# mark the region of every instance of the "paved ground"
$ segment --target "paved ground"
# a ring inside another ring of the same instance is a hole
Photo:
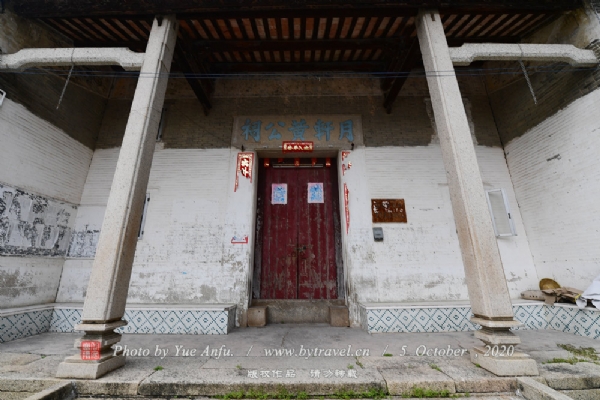
[[[344,394],[348,397],[359,397],[355,393],[388,391],[392,395],[415,394],[414,390],[429,389],[429,394],[448,392],[464,396],[467,392],[474,398],[485,395],[486,400],[516,398],[517,382],[515,378],[500,378],[472,364],[466,350],[480,343],[471,332],[439,333],[368,334],[360,329],[331,327],[327,325],[285,325],[237,329],[227,336],[157,335],[125,335],[122,342],[129,354],[126,366],[95,381],[74,381],[79,396],[111,395],[117,397],[142,396],[161,397],[190,397],[223,395],[260,397],[260,393],[314,395]],[[54,377],[58,364],[67,356],[74,353],[73,343],[81,334],[60,334],[49,333],[0,344],[0,399],[23,399],[25,392],[37,392],[56,384]],[[574,355],[560,348],[559,344],[593,348],[600,352],[600,341],[555,331],[519,331],[522,343],[518,350],[528,353],[539,363],[540,375],[537,380],[576,399],[600,399],[600,365],[591,362],[565,363],[544,363],[555,358],[569,359]],[[345,350],[346,354],[334,356],[332,349]],[[276,352],[286,350],[288,354]]]

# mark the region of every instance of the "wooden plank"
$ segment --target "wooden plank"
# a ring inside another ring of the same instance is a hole
[[[335,240],[333,216],[333,202],[338,200],[333,195],[333,181],[331,172],[336,168],[307,168],[294,170],[297,174],[299,200],[297,204],[298,210],[298,299],[337,299],[337,276],[335,250]],[[308,203],[308,184],[312,183],[323,183],[323,203]]]
[[[274,72],[322,72],[324,73],[336,71],[355,72],[379,72],[384,70],[385,65],[383,62],[363,61],[358,61],[354,62],[292,62],[250,63],[220,62],[211,64],[211,70],[215,73],[225,74],[230,73],[251,73]]]
[[[398,45],[402,43],[401,39],[391,38],[380,39],[319,39],[275,40],[200,40],[192,41],[191,44],[196,47],[205,51],[223,52],[224,51],[280,51],[293,50],[297,51],[308,50],[354,50],[371,48],[372,49],[396,50]]]
[[[297,299],[298,281],[297,247],[298,217],[298,189],[294,170],[288,169],[265,168],[260,164],[259,169],[264,169],[265,180],[261,191],[263,208],[262,234],[261,291],[260,297],[264,299]],[[287,204],[271,204],[272,184],[283,184],[287,184]]]

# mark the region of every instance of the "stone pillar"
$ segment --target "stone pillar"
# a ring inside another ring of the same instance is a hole
[[[127,324],[123,319],[139,227],[155,144],[177,33],[177,22],[174,15],[164,17],[158,17],[154,20],[136,89],[118,160],[85,299],[82,320],[74,329],[85,331],[83,338],[76,341],[75,348],[81,348],[81,341],[100,343],[99,359],[91,360],[83,359],[80,353],[68,358],[59,365],[57,377],[95,379],[123,365],[126,358],[121,354],[115,354],[111,346],[119,342],[122,336],[113,330]]]
[[[514,346],[521,342],[519,338],[509,329],[521,324],[513,319],[513,311],[505,276],[489,211],[469,126],[440,16],[437,11],[422,10],[416,18],[417,31],[428,83],[436,125],[441,147],[464,266],[470,302],[474,316],[471,321],[483,327],[474,335],[490,347],[499,346]],[[471,350],[471,361],[497,375],[504,376],[538,374],[536,362],[525,354],[516,353],[511,357],[487,357],[485,345]]]

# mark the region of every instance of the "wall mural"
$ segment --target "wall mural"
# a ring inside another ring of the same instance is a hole
[[[67,257],[78,258],[94,258],[98,241],[100,234],[100,230],[95,230],[85,229],[87,230],[73,231]]]
[[[26,192],[0,183],[0,255],[33,256],[45,256],[62,257],[66,256],[71,239],[71,223],[76,213],[77,208],[73,205]]]

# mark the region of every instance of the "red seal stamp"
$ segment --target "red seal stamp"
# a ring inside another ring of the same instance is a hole
[[[81,355],[81,360],[100,360],[100,355],[101,343],[98,341],[82,341],[80,349]]]

